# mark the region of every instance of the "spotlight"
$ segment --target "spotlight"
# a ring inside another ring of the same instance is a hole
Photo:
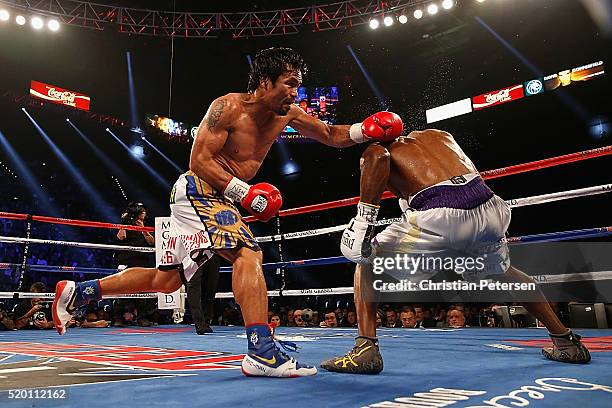
[[[419,9],[416,9],[413,14],[415,19],[421,19],[423,16],[423,11]]]
[[[390,16],[386,16],[383,21],[384,25],[388,27],[394,24],[394,19]]]
[[[49,20],[47,24],[48,28],[52,31],[58,31],[60,27],[60,23],[57,20],[53,19],[54,20]]]
[[[430,4],[427,8],[428,13],[431,15],[435,15],[438,11],[438,6],[435,4]]]
[[[486,0],[477,0],[477,2],[482,3]]]
[[[19,25],[23,26],[26,22],[26,18],[24,16],[20,15],[19,14],[16,18],[16,23]]]
[[[65,119],[67,120],[65,121],[70,122],[70,119],[68,118]]]
[[[44,25],[44,24],[43,20],[39,17],[33,17],[31,20],[31,24],[33,28],[38,30],[42,28]]]
[[[138,159],[140,159],[144,158],[145,154],[144,153],[144,149],[142,146],[138,145],[134,145],[130,147],[130,154],[134,157]]]
[[[10,17],[9,12],[6,10],[0,10],[0,21],[8,21]]]
[[[399,16],[398,20],[400,23],[401,24],[406,24],[408,20],[407,16],[403,14]]]
[[[282,171],[285,176],[291,175],[296,173],[300,171],[299,170],[298,166],[293,162],[291,161],[287,161],[283,166],[283,167]]]
[[[373,29],[377,29],[379,26],[379,21],[376,19],[371,19],[369,23],[370,28]]]
[[[452,0],[444,0],[442,3],[442,7],[446,10],[451,9],[454,5],[454,1]]]

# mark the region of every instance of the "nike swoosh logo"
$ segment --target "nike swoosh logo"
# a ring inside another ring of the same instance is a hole
[[[270,365],[272,365],[276,364],[276,358],[274,355],[271,359],[267,359],[257,355],[252,355],[252,357],[254,357],[261,361]]]

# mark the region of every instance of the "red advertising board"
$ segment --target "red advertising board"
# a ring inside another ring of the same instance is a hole
[[[89,111],[90,105],[90,97],[86,95],[73,91],[68,90],[51,85],[32,80],[31,82],[30,95],[48,101],[73,107],[82,110]]]
[[[473,109],[474,111],[505,103],[525,97],[522,83],[517,85],[483,94],[472,98]]]

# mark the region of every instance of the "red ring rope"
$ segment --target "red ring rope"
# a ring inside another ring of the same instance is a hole
[[[487,180],[521,173],[570,163],[612,154],[612,146],[605,146],[607,147],[598,148],[564,155],[521,164],[485,171],[480,173],[483,178]],[[353,197],[344,199],[289,209],[280,211],[278,216],[286,216],[307,213],[327,209],[337,208],[352,205],[356,205],[359,201],[359,197]],[[386,199],[396,197],[391,191],[386,191],[382,194],[381,199]],[[256,220],[252,216],[243,218],[248,222]]]
[[[603,156],[612,155],[612,146],[598,148],[564,155],[540,160],[486,171],[480,173],[484,179],[492,179],[521,173],[580,161]],[[125,225],[93,221],[77,220],[44,216],[30,216],[33,221],[76,226],[113,229],[122,229],[153,232],[154,227],[143,227],[131,225]],[[322,210],[342,207],[357,204],[360,197],[353,197],[339,200],[283,210],[279,211],[279,216],[286,216],[307,213]],[[0,218],[8,219],[27,220],[29,215],[15,213],[0,212]],[[391,192],[385,191],[381,198],[386,199],[394,197]],[[250,222],[256,219],[251,216],[243,218],[245,221]]]

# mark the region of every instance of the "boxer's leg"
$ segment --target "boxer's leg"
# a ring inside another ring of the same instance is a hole
[[[355,345],[352,350],[343,356],[336,357],[326,360],[321,363],[321,367],[329,371],[342,373],[361,374],[377,374],[381,372],[383,368],[383,360],[379,350],[378,341],[376,337],[376,309],[377,303],[374,301],[376,294],[372,285],[373,279],[372,267],[369,265],[357,265],[354,277],[354,300],[357,312],[358,326],[358,335],[355,340]]]
[[[558,335],[567,333],[568,328],[564,326],[552,309],[546,298],[537,285],[535,295],[539,300],[536,302],[523,303],[523,306],[535,317],[543,323],[552,335]],[[521,271],[512,266],[511,265],[504,275],[504,280],[509,282],[536,283],[533,279]]]
[[[245,323],[248,346],[248,352],[242,362],[242,372],[248,376],[297,377],[314,375],[317,371],[315,367],[302,365],[279,350],[274,340],[273,334],[267,323],[268,300],[265,280],[263,275],[261,251],[255,251],[245,247],[217,251],[217,253],[232,262],[233,266],[232,285],[235,298],[240,306]]]
[[[354,276],[354,301],[356,308],[358,323],[358,335],[373,338],[377,337],[376,336],[377,303],[373,301],[375,299],[376,293],[373,287],[373,275],[371,266],[367,265],[357,265]]]
[[[154,292],[171,293],[179,289],[182,285],[180,275],[178,269],[166,270],[160,270],[156,268],[151,268],[133,267],[116,274],[103,278],[99,280],[101,295],[107,295],[130,294],[148,292]]]
[[[147,292],[156,292],[171,293],[180,288],[182,284],[178,269],[162,270],[155,268],[149,268],[133,267],[99,280],[92,280],[83,282],[61,281],[56,285],[55,297],[52,308],[53,317],[56,329],[61,336],[66,330],[66,325],[69,321],[75,308],[87,303],[92,300],[100,300],[103,295],[133,294]]]
[[[267,324],[268,301],[266,285],[262,268],[262,255],[261,251],[255,251],[245,247],[219,251],[217,253],[231,262],[233,266],[232,281],[232,287],[236,301],[240,305],[245,324],[245,326],[256,324]]]
[[[553,347],[546,347],[542,349],[542,354],[549,359],[562,362],[577,363],[588,363],[591,359],[590,353],[580,340],[580,336],[573,334],[571,330],[563,325],[550,306],[544,295],[536,285],[536,295],[539,300],[538,302],[527,302],[522,304],[528,311],[545,325],[548,330],[553,343]],[[505,281],[515,282],[536,283],[533,279],[514,267],[510,266],[503,278]]]

